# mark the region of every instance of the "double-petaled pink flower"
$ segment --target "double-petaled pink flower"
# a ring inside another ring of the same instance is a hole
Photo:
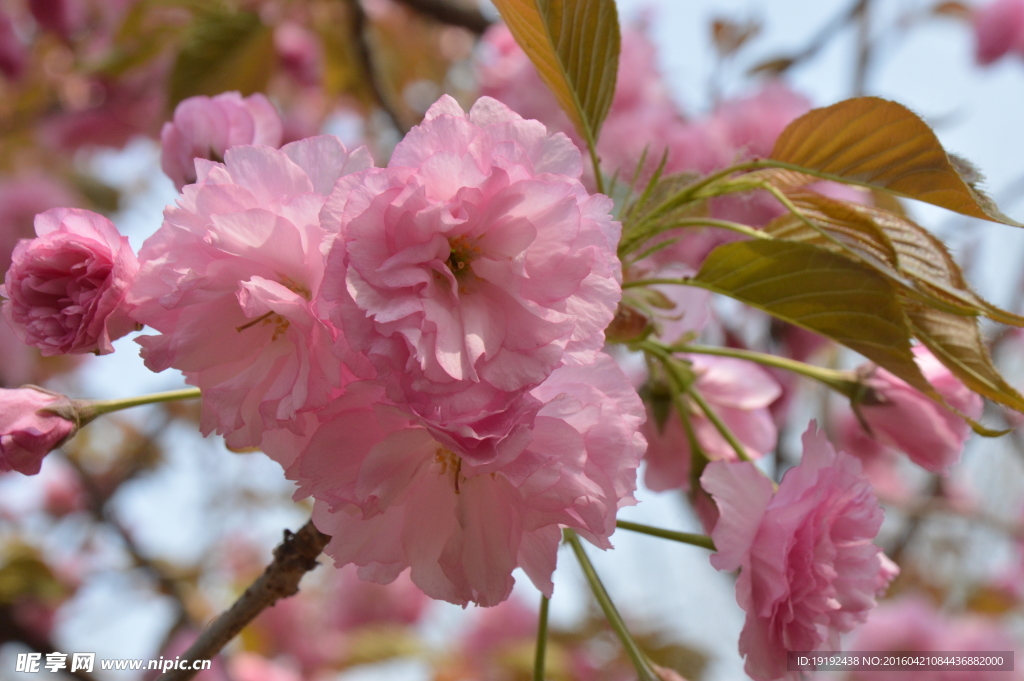
[[[322,292],[333,322],[344,331],[352,347],[367,354],[388,386],[388,397],[422,418],[450,446],[478,465],[495,460],[509,441],[519,441],[540,404],[526,395],[560,366],[590,363],[600,348],[620,296],[621,267],[615,252],[621,226],[610,217],[611,199],[588,193],[580,182],[581,154],[564,134],[549,135],[539,122],[524,120],[498,101],[482,97],[467,115],[452,98],[444,96],[396,148],[388,166],[342,179],[323,210],[324,223],[340,232],[330,252]]]
[[[508,597],[513,584],[512,571],[520,566],[541,591],[550,595],[561,527],[571,527],[598,546],[608,549],[618,507],[632,503],[636,468],[646,444],[637,430],[644,417],[642,403],[611,357],[601,354],[589,365],[559,368],[529,395],[541,404],[528,437],[514,457],[504,463],[477,464],[437,439],[413,417],[387,400],[383,389],[370,381],[351,384],[345,395],[319,414],[320,425],[285,473],[299,483],[300,493],[316,498],[313,518],[318,528],[334,537],[325,551],[340,565],[355,563],[362,578],[387,584],[409,567],[412,581],[429,596],[459,604],[495,605]],[[290,452],[278,453],[268,452],[280,460],[289,458]]]
[[[321,249],[330,232],[320,223],[320,210],[339,177],[369,167],[373,162],[364,147],[350,153],[336,137],[320,136],[292,143],[279,150],[261,146],[234,147],[226,152],[224,164],[198,160],[198,182],[185,188],[176,206],[166,209],[164,224],[140,249],[141,269],[130,294],[136,319],[162,334],[138,338],[147,367],[156,372],[175,367],[203,391],[202,431],[223,433],[231,447],[256,447],[267,429],[296,427],[299,412],[324,406],[334,391],[353,377],[333,356],[331,346],[345,341],[318,315],[314,301],[325,267]]]
[[[746,657],[745,672],[758,681],[798,678],[796,672],[787,672],[787,651],[838,650],[839,636],[865,620],[877,598],[899,570],[872,542],[880,529],[883,513],[857,459],[835,450],[813,422],[803,437],[804,450],[801,464],[787,471],[777,489],[751,462],[710,462],[701,478],[701,484],[713,497],[721,515],[712,533],[717,552],[710,559],[716,570],[740,571],[736,586],[737,602],[747,613],[738,651]]]
[[[238,92],[226,92],[212,98],[204,96],[191,97],[180,102],[175,109],[172,121],[165,123],[161,132],[161,166],[179,190],[185,185],[197,181],[195,158],[222,161],[228,148],[241,145],[265,145],[278,148],[282,140],[282,123],[278,112],[264,95],[257,93],[243,99]]]
[[[35,222],[36,238],[22,241],[15,247],[0,295],[4,296],[3,314],[22,342],[37,348],[46,356],[76,353],[106,354],[114,351],[111,342],[136,328],[125,297],[138,269],[138,262],[127,241],[107,218],[87,210],[71,208],[56,208],[37,215]]]

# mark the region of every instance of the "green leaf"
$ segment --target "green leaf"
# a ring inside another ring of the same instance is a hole
[[[643,192],[627,206],[622,215],[623,232],[619,248],[620,257],[633,252],[653,236],[670,228],[677,219],[706,215],[706,202],[702,200],[683,204],[677,208],[661,213],[657,212],[663,203],[697,181],[699,176],[692,173],[684,173],[662,176],[657,172],[648,182]]]
[[[771,155],[772,159],[816,171],[821,176],[883,189],[907,197],[927,202],[969,216],[1020,226],[999,211],[994,202],[974,185],[981,178],[970,165],[946,152],[929,126],[913,112],[897,103],[874,97],[860,97],[811,111],[790,124],[779,137]]]
[[[711,252],[692,282],[706,289],[726,295],[764,311],[780,319],[830,338],[858,352],[931,397],[942,400],[918,369],[911,350],[911,330],[899,301],[897,290],[888,280],[869,267],[814,245],[776,240],[753,240],[722,245]]]
[[[1024,411],[1024,397],[1004,380],[992,362],[975,318],[960,316],[925,306],[916,301],[906,301],[905,306],[915,336],[970,389],[998,403],[1019,411]]]
[[[601,126],[609,110],[615,89],[620,47],[620,31],[615,0],[494,0],[495,5],[518,43],[530,58],[542,79],[555,96],[561,107],[568,115],[594,155]]]
[[[197,95],[211,96],[236,89],[244,96],[264,90],[273,67],[275,58],[272,29],[262,24],[258,15],[248,11],[235,12],[214,11],[198,15],[190,28],[176,60],[169,84],[169,100],[172,107],[185,98]]]

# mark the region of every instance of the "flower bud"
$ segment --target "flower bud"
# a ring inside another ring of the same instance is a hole
[[[24,386],[17,389],[0,389],[0,471],[7,472],[14,470],[26,475],[39,474],[43,457],[53,449],[59,446],[77,431],[78,425],[73,404],[67,397],[32,386]]]

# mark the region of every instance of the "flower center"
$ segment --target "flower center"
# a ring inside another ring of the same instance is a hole
[[[271,341],[275,341],[286,332],[290,324],[288,320],[273,311],[270,311],[262,315],[243,325],[236,327],[236,331],[240,332],[253,327],[261,323],[264,325],[273,325],[274,329]]]
[[[449,239],[450,254],[446,262],[447,267],[458,279],[472,272],[469,265],[474,260],[481,255],[481,249],[475,243],[471,243],[463,234]]]
[[[440,475],[448,475],[450,471],[453,480],[454,488],[456,494],[460,494],[460,482],[465,481],[466,477],[461,475],[462,459],[449,449],[441,447],[437,449],[434,456],[434,462],[440,465]]]

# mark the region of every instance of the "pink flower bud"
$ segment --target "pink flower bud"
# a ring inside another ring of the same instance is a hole
[[[136,327],[124,302],[125,295],[138,269],[138,262],[127,241],[107,218],[90,211],[72,208],[56,208],[35,216],[36,239],[20,241],[16,248],[0,294],[8,299],[2,303],[4,316],[22,341],[39,349],[44,356],[89,353],[106,354],[113,351],[112,341],[124,335]]]
[[[882,397],[883,404],[861,404],[860,410],[874,437],[881,442],[904,452],[914,462],[926,469],[935,472],[944,472],[959,459],[971,428],[964,420],[935,402],[884,369],[877,369],[868,380],[868,384]],[[914,347],[915,358],[923,374],[949,404],[973,419],[979,418],[983,407],[981,398],[970,390],[943,365],[923,346]]]
[[[188,184],[194,183],[197,177],[193,159],[200,158],[222,161],[227,150],[233,146],[254,144],[279,147],[282,140],[282,121],[277,111],[263,94],[255,94],[243,99],[238,92],[226,92],[211,98],[204,96],[191,97],[179,103],[174,112],[173,121],[165,123],[161,132],[161,167],[179,189]]]
[[[73,405],[65,396],[47,392],[30,386],[16,389],[0,389],[0,471],[6,472],[14,470],[26,475],[39,474],[43,457],[73,434],[78,427],[75,422],[50,411],[54,409],[71,410]]]

